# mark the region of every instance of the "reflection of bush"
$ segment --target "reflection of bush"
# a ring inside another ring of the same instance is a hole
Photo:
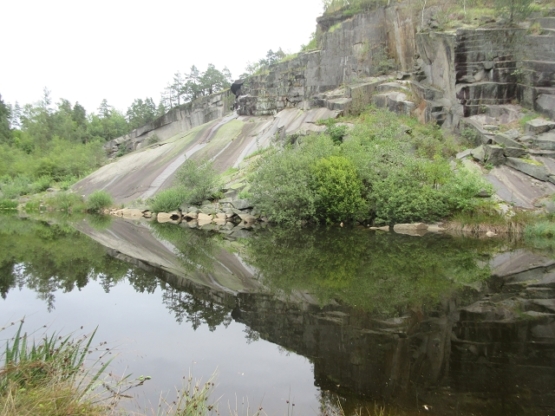
[[[259,270],[263,282],[272,288],[285,291],[300,290],[316,293],[322,303],[333,299],[368,310],[391,314],[396,311],[402,314],[402,309],[437,302],[441,297],[462,286],[481,281],[489,277],[489,270],[478,262],[479,257],[498,243],[490,241],[460,240],[445,236],[428,235],[418,239],[399,235],[370,234],[364,230],[318,229],[295,232],[275,230],[260,234],[248,242],[248,261]]]
[[[198,271],[209,271],[213,269],[214,256],[218,247],[217,240],[220,236],[216,234],[208,236],[204,232],[197,230],[192,230],[170,224],[152,223],[154,233],[156,236],[169,242],[179,251],[176,253],[186,272],[190,273],[194,273]]]

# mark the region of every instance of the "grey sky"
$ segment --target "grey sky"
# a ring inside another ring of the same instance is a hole
[[[18,0],[3,2],[0,8],[0,34],[2,41],[2,61],[0,65],[0,92],[5,102],[24,104],[40,100],[44,86],[51,90],[53,99],[66,98],[72,102],[79,101],[89,112],[95,111],[103,98],[121,111],[125,111],[135,98],[151,97],[158,103],[160,93],[176,71],[186,72],[193,64],[203,71],[209,62],[220,69],[227,65],[235,78],[242,73],[248,61],[255,61],[265,56],[267,50],[281,48],[287,52],[297,52],[303,43],[307,43],[316,26],[315,18],[322,13],[322,0],[281,0],[272,2],[263,0],[209,0],[202,1],[180,0],[159,0],[155,2],[120,0],[86,2],[82,0]]]

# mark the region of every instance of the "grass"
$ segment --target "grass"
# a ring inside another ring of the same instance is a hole
[[[110,361],[98,367],[96,371],[85,369],[84,364],[96,332],[96,329],[91,335],[75,339],[71,336],[61,336],[57,333],[46,335],[38,343],[22,332],[24,320],[21,321],[13,338],[7,342],[2,356],[4,364],[0,371],[0,416],[17,415],[41,416],[60,415],[99,415],[106,414],[104,406],[94,405],[94,399],[90,394]]]

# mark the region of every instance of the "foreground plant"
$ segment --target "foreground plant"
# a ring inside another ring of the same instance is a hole
[[[91,394],[104,371],[109,364],[110,360],[95,370],[89,370],[84,367],[84,362],[92,343],[96,330],[89,336],[74,339],[70,336],[63,337],[56,333],[46,336],[38,343],[31,341],[26,333],[22,333],[23,319],[14,337],[7,342],[2,357],[5,365],[0,369],[0,415],[71,415],[75,414],[94,415],[106,414],[105,407],[95,404]]]

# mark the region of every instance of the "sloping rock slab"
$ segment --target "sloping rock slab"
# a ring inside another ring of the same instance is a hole
[[[492,276],[496,276],[504,278],[511,276],[534,269],[545,269],[555,265],[555,260],[536,254],[524,249],[520,249],[514,251],[500,254],[494,257],[490,262],[490,266],[492,269]]]
[[[496,193],[500,198],[507,202],[512,203],[521,208],[534,209],[533,201],[539,198],[555,193],[555,185],[547,182],[541,182],[527,175],[504,166],[500,166],[491,170],[484,178],[493,185]]]
[[[521,159],[509,157],[506,160],[506,165],[526,174],[542,181],[548,181],[548,172],[545,166],[541,165],[535,165],[527,162]]]

